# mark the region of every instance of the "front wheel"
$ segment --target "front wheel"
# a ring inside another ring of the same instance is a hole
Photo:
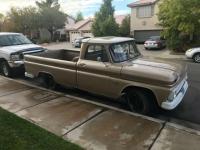
[[[8,77],[12,77],[12,68],[10,68],[9,64],[5,61],[4,60],[1,64],[1,71],[3,75],[3,76]]]
[[[195,63],[200,63],[200,53],[198,53],[194,55],[193,59]]]
[[[131,111],[134,112],[142,114],[149,114],[153,112],[154,104],[152,100],[152,97],[148,92],[139,90],[137,89],[132,89],[134,90],[129,90],[126,94],[126,100]]]

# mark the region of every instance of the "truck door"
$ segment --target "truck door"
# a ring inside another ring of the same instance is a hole
[[[92,93],[98,94],[110,97],[114,97],[112,95],[112,89],[109,89],[113,86],[114,86],[113,82],[110,77],[109,74],[111,70],[110,69],[110,63],[108,57],[108,55],[103,45],[91,45],[87,48],[84,59],[81,59],[78,64],[77,78],[78,88],[83,90],[88,91]],[[120,73],[120,68],[119,71]]]

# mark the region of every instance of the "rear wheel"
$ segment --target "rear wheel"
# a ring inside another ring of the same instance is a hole
[[[200,53],[198,53],[194,55],[193,59],[195,63],[200,63]]]
[[[10,68],[9,64],[5,61],[4,60],[1,64],[1,71],[3,75],[3,76],[8,77],[12,77],[12,68]]]
[[[54,79],[51,75],[44,74],[39,77],[39,79],[40,77],[42,81],[42,85],[46,88],[49,89],[53,89],[51,90],[55,89],[57,84],[56,83]]]
[[[129,90],[126,94],[126,100],[129,107],[131,111],[136,112],[142,114],[148,114],[153,113],[154,110],[153,110],[155,107],[154,102],[152,98],[151,94],[150,94],[147,92],[142,90],[136,89],[133,89]]]

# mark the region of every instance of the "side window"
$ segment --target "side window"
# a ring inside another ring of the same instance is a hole
[[[88,47],[85,55],[85,59],[88,60],[97,61],[108,62],[108,57],[106,53],[106,49],[105,51],[104,46],[98,45],[91,45],[89,46]]]

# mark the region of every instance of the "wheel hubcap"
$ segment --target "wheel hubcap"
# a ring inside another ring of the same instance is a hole
[[[8,76],[8,70],[6,66],[7,65],[3,65],[3,72],[5,76]]]
[[[200,55],[196,55],[195,57],[195,61],[200,63]]]

